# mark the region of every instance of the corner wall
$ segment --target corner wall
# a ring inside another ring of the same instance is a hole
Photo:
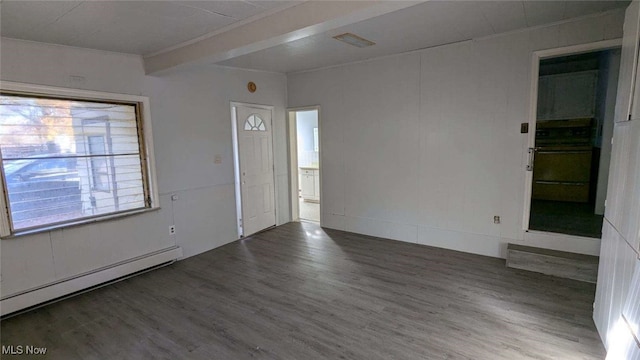
[[[88,225],[73,227],[0,241],[1,253],[1,293],[4,297],[78,275],[175,245],[182,247],[185,258],[237,240],[231,132],[230,101],[274,105],[276,185],[278,225],[287,222],[289,218],[285,120],[286,80],[283,74],[246,71],[213,66],[196,71],[175,73],[158,77],[145,76],[141,57],[136,56],[1,38],[0,78],[4,80],[62,87],[78,87],[91,90],[150,96],[157,173],[161,210]],[[259,90],[253,94],[246,92],[246,83],[254,80]],[[70,81],[70,75],[83,76],[84,84]],[[170,224],[176,224],[176,236],[169,235]],[[221,155],[222,164],[214,164],[215,155]],[[178,195],[178,200],[170,201],[173,194]]]
[[[600,241],[596,239],[556,238],[522,231],[527,135],[519,133],[520,123],[528,122],[531,63],[533,51],[617,38],[621,37],[624,11],[618,10],[583,19],[413,52],[313,71],[288,74],[288,105],[293,108],[316,104],[321,105],[323,184],[323,225],[327,227],[497,257],[505,257],[506,243],[511,242],[595,255],[599,253]],[[501,224],[493,224],[494,215],[501,216]]]

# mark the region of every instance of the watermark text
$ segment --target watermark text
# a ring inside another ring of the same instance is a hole
[[[1,350],[1,355],[44,355],[48,352],[46,347],[39,347],[31,345],[2,345]]]

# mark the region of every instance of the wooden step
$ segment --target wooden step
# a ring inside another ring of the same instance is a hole
[[[597,279],[597,274],[599,258],[594,256],[566,252],[532,247],[514,244],[508,244],[506,265],[508,267],[536,272],[559,277],[572,279],[586,282],[595,283]]]

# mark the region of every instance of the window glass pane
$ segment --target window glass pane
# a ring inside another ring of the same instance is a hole
[[[251,129],[252,131],[255,126],[255,117],[254,115],[250,115],[246,120],[245,123],[244,130],[250,131]]]
[[[136,106],[132,105],[6,95],[0,96],[0,146],[13,230],[19,230],[145,207],[145,189],[143,181]]]
[[[92,185],[95,190],[104,191],[110,191],[108,176],[108,164],[107,157],[99,157],[95,155],[102,155],[106,154],[105,148],[104,137],[100,135],[96,136],[88,136],[88,141],[89,153],[92,155],[91,160]]]
[[[263,120],[258,115],[254,114],[253,114],[248,117],[246,121],[245,120],[244,130],[249,131],[266,131],[266,128]]]

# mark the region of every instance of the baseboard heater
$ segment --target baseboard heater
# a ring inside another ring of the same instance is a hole
[[[21,310],[28,309],[93,289],[109,283],[127,278],[134,274],[165,264],[169,264],[182,257],[182,248],[176,246],[134,258],[65,279],[39,287],[0,298],[0,316],[6,319],[6,315],[13,314]]]

